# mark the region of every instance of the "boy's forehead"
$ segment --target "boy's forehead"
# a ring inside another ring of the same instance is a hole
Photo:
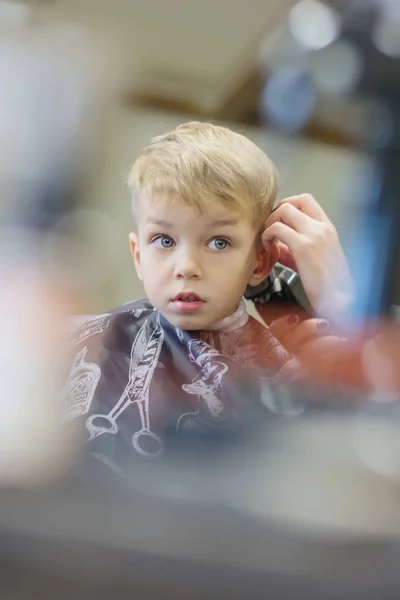
[[[251,221],[251,215],[247,214],[244,210],[238,210],[237,207],[230,207],[216,201],[215,204],[209,203],[205,204],[202,208],[195,206],[191,206],[186,203],[176,195],[172,196],[168,195],[159,195],[150,197],[141,197],[138,202],[138,221],[142,224],[147,224],[156,221],[170,221],[176,225],[185,220],[193,220],[199,224],[227,226],[239,226],[242,224],[249,224]]]

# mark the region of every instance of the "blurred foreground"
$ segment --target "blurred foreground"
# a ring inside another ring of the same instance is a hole
[[[355,311],[333,331],[340,341],[324,340],[302,347],[301,358],[309,374],[308,388],[285,391],[291,398],[249,443],[225,454],[211,446],[194,455],[183,447],[165,463],[140,466],[126,485],[117,479],[100,486],[68,476],[77,456],[77,433],[64,427],[61,403],[55,402],[67,369],[65,346],[71,316],[91,312],[91,296],[102,266],[95,263],[91,242],[111,226],[103,216],[89,210],[84,201],[84,177],[96,149],[96,132],[110,91],[100,67],[101,53],[84,32],[54,25],[32,28],[22,12],[13,13],[0,35],[0,141],[1,151],[0,256],[0,379],[1,383],[0,466],[1,590],[4,598],[90,597],[167,596],[250,598],[293,598],[303,593],[310,598],[398,598],[400,587],[399,555],[400,513],[400,326],[395,316],[387,314],[391,267],[388,260],[382,276],[370,277],[374,266],[365,259],[370,248],[384,248],[386,258],[395,249],[373,234],[379,227],[370,218],[383,210],[382,224],[395,223],[396,211],[388,210],[396,197],[398,164],[397,145],[387,146],[377,162],[389,169],[382,181],[390,182],[387,205],[376,191],[374,210],[359,220],[366,227],[354,236],[360,243],[352,259],[361,296]],[[291,15],[291,27],[305,27],[300,8]],[[393,226],[382,231],[384,240],[393,239]],[[302,409],[292,412],[293,404],[293,396]],[[309,10],[319,3],[300,3]]]

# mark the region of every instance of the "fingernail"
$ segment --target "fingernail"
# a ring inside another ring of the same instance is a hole
[[[326,320],[322,319],[317,322],[317,328],[320,330],[325,330],[329,328],[330,326],[329,322]]]
[[[291,314],[288,319],[288,324],[293,325],[297,324],[299,322],[299,318],[298,315],[294,314]]]

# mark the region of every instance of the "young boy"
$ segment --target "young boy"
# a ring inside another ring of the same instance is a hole
[[[226,128],[207,123],[190,122],[152,140],[136,161],[129,177],[136,227],[129,240],[138,276],[143,282],[148,299],[135,301],[83,324],[74,331],[71,342],[75,357],[67,389],[69,416],[83,419],[90,455],[121,472],[133,456],[160,457],[177,438],[235,440],[242,433],[254,410],[261,406],[260,391],[268,379],[268,384],[295,378],[298,372],[297,363],[263,325],[248,315],[242,298],[247,286],[258,286],[266,279],[278,258],[278,249],[273,244],[266,250],[260,241],[263,226],[272,209],[277,189],[276,170],[269,158],[248,139]]]

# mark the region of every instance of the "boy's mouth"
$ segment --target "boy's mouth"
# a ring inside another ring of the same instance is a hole
[[[197,294],[190,292],[181,292],[172,300],[175,302],[203,302],[203,301]]]
[[[180,292],[172,301],[173,305],[178,311],[183,312],[193,312],[198,310],[204,305],[204,301],[197,294],[190,292]]]

